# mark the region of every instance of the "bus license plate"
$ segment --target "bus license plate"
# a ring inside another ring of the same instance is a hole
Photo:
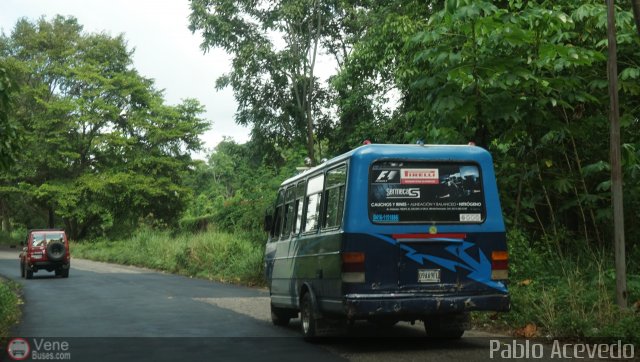
[[[418,272],[418,282],[423,283],[439,283],[440,281],[440,269],[419,269]]]

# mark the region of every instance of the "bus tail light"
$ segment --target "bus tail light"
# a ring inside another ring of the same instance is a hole
[[[343,252],[342,255],[342,281],[346,283],[365,283],[365,254],[362,252]]]
[[[504,280],[508,279],[508,251],[493,251],[491,255],[492,276],[491,279],[494,280]]]

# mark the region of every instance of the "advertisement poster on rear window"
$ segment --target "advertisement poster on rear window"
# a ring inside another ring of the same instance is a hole
[[[370,175],[369,208],[369,215],[372,222],[377,223],[480,223],[484,220],[485,212],[483,190],[479,167],[475,164],[408,162],[383,161],[373,164]]]

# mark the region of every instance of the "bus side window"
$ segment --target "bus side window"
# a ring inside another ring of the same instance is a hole
[[[280,190],[278,194],[274,216],[274,222],[273,227],[271,230],[271,235],[272,239],[278,239],[281,234],[283,215],[284,191]]]
[[[307,186],[306,211],[307,209],[304,230],[306,232],[311,232],[317,230],[319,226],[319,221],[323,188],[324,184],[324,173],[315,177],[309,179]]]
[[[284,207],[284,219],[283,223],[284,227],[281,234],[283,238],[287,238],[290,236],[292,229],[292,221],[294,217],[293,213],[294,209],[295,190],[295,186],[287,188],[286,195],[286,203]]]
[[[299,183],[296,187],[295,197],[296,197],[294,208],[294,213],[295,223],[294,234],[299,234],[301,230],[302,224],[303,203],[305,195],[306,184],[304,181]]]
[[[330,228],[339,227],[341,223],[344,205],[344,200],[346,180],[346,164],[327,172],[326,190],[325,201],[326,199],[325,216],[323,224],[323,228]]]

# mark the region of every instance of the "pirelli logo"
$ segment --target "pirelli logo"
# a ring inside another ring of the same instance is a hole
[[[400,182],[402,184],[439,184],[439,169],[401,169]]]

